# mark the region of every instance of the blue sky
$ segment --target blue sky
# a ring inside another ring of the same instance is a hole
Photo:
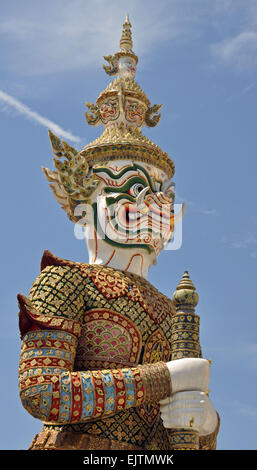
[[[20,347],[16,293],[27,294],[39,271],[41,255],[46,248],[59,257],[88,262],[85,242],[75,239],[72,224],[56,203],[41,170],[42,165],[52,168],[52,156],[47,131],[49,127],[79,150],[98,136],[102,130],[88,126],[84,117],[85,101],[94,102],[111,79],[102,70],[103,56],[117,51],[124,17],[128,11],[133,27],[134,50],[139,57],[136,79],[153,103],[163,103],[160,125],[143,131],[174,159],[176,168],[175,179],[178,202],[186,201],[187,208],[183,223],[183,245],[178,251],[165,251],[160,255],[157,266],[151,268],[149,280],[166,295],[171,296],[184,271],[188,270],[200,296],[197,311],[201,318],[201,341],[204,357],[212,359],[210,397],[222,417],[217,449],[257,449],[257,402],[256,398],[257,376],[256,290],[257,272],[256,154],[257,51],[257,4],[251,0],[133,0],[129,2],[109,0],[37,1],[0,0],[0,106],[2,221],[1,240],[1,290],[1,369],[2,373],[1,402],[2,433],[0,449],[27,449],[35,433],[40,431],[41,423],[28,415],[19,402],[17,373]]]

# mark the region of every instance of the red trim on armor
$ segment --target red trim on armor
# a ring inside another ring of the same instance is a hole
[[[83,395],[82,392],[81,375],[79,372],[73,373],[71,371],[71,389],[72,393],[71,402],[71,412],[70,421],[73,422],[78,422],[82,415],[82,404],[83,406],[82,399]]]
[[[114,383],[116,399],[115,402],[115,411],[119,412],[120,411],[124,410],[126,407],[126,388],[124,378],[121,370],[113,370],[112,373]]]
[[[92,372],[91,373],[91,377],[93,382],[94,388],[95,397],[94,412],[93,416],[96,417],[100,416],[104,413],[105,407],[105,391],[103,377],[101,371],[94,371]]]
[[[60,401],[60,381],[58,376],[51,376],[59,379],[52,381],[51,379],[52,391],[52,396],[51,407],[49,415],[49,420],[52,421],[57,422],[59,421]]]

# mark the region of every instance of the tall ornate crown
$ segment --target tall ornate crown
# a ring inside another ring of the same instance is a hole
[[[132,49],[133,45],[132,41],[131,24],[127,15],[123,27],[119,51],[113,55],[105,56],[109,66],[103,66],[108,75],[118,75],[97,98],[96,103],[86,103],[90,112],[85,113],[88,124],[96,126],[102,123],[104,130],[101,136],[86,146],[79,152],[49,132],[53,151],[55,156],[54,163],[57,171],[51,171],[43,167],[43,169],[56,198],[71,219],[75,221],[74,214],[74,208],[79,202],[88,200],[98,184],[92,171],[93,168],[107,161],[126,159],[145,162],[153,165],[167,173],[168,178],[172,178],[175,170],[173,161],[160,147],[144,136],[141,131],[143,126],[153,127],[157,125],[160,119],[160,112],[161,105],[155,105],[151,106],[150,101],[144,92],[134,80],[138,58]]]
[[[101,122],[105,129],[102,135],[93,142],[89,144],[80,152],[91,165],[97,162],[127,157],[151,163],[165,171],[170,178],[174,175],[174,164],[167,154],[161,150],[158,146],[142,135],[141,130],[143,126],[153,127],[157,125],[160,119],[160,112],[161,105],[151,105],[147,96],[134,79],[138,58],[132,49],[133,45],[131,30],[131,24],[127,15],[124,24],[120,44],[120,49],[116,54],[103,57],[108,61],[109,65],[103,67],[108,75],[118,75],[97,98],[96,103],[86,103],[90,113],[85,113],[87,121],[90,125],[98,126]]]

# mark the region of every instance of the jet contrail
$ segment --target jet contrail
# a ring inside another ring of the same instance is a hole
[[[57,124],[35,112],[18,100],[0,90],[0,102],[4,103],[11,107],[16,109],[19,113],[33,120],[51,130],[60,137],[62,137],[77,143],[81,141],[80,137],[74,136],[70,131],[66,131]]]

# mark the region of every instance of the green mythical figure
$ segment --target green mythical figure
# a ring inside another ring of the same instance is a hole
[[[129,19],[125,18],[119,52],[106,58],[109,64],[105,69],[109,74],[118,76],[99,97],[96,104],[88,104],[91,114],[86,113],[87,121],[95,126],[102,122],[105,129],[102,135],[79,152],[49,132],[54,156],[55,171],[43,169],[56,198],[71,220],[84,230],[89,252],[89,264],[59,259],[48,251],[44,252],[41,264],[41,272],[33,284],[28,297],[18,294],[20,310],[19,320],[22,342],[19,377],[21,402],[29,413],[43,422],[43,429],[33,440],[30,449],[171,449],[170,429],[176,430],[173,444],[180,441],[176,448],[195,448],[187,431],[193,431],[198,437],[197,449],[215,449],[219,423],[218,416],[207,393],[209,378],[209,361],[202,359],[196,331],[188,343],[189,349],[173,351],[178,336],[171,324],[178,312],[185,311],[181,321],[195,322],[194,307],[197,303],[197,295],[189,278],[185,277],[173,301],[162,294],[147,281],[148,270],[160,252],[168,243],[174,231],[174,165],[169,156],[140,132],[143,125],[154,126],[159,122],[159,105],[151,106],[147,97],[134,80],[137,58],[133,51]],[[192,344],[195,348],[192,359]]]

